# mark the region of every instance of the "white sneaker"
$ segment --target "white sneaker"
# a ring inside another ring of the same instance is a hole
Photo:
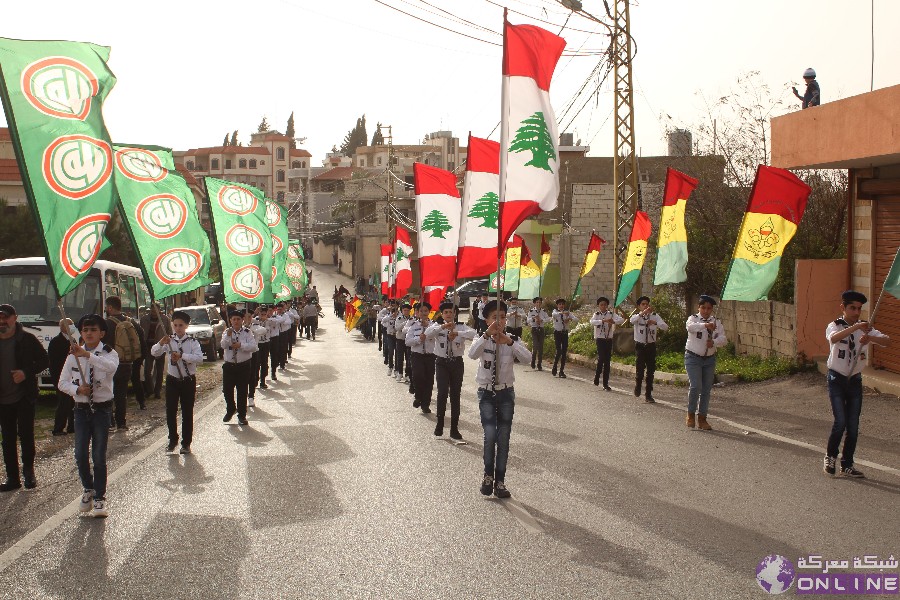
[[[105,499],[93,499],[93,516],[96,518],[104,518],[108,517],[108,512],[107,503]]]
[[[393,368],[389,366],[388,368],[387,375],[389,376],[393,376],[394,370],[393,372]]]
[[[410,380],[408,376],[404,376],[403,381],[403,383],[407,384],[410,383]]]
[[[254,398],[248,398],[248,407],[255,407],[255,402]]]
[[[85,513],[90,511],[92,507],[92,501],[94,496],[95,490],[85,490],[81,498],[79,506],[79,511]]]
[[[403,381],[402,380],[402,374],[399,372],[394,371],[394,377],[397,382]]]

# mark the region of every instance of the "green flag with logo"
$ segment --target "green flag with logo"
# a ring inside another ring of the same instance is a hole
[[[111,49],[93,44],[64,41],[25,41],[0,38],[0,93],[25,191],[38,224],[57,294],[60,298],[78,286],[100,253],[116,199],[116,192],[113,180],[113,149],[102,115],[102,103],[116,83],[116,78],[106,65]]]
[[[303,250],[298,240],[289,240],[285,270],[292,290],[291,297],[300,297],[305,293],[308,282],[306,271],[305,259]]]
[[[177,172],[171,150],[158,147],[114,144],[114,179],[119,198],[119,205],[152,297],[158,300],[179,293],[192,291],[209,283],[210,245],[208,235],[201,225],[194,196],[183,177]]]
[[[264,193],[252,186],[205,176],[205,181],[221,268],[224,295],[227,302],[245,302],[270,303],[274,301],[271,284],[273,263],[272,256],[272,239],[266,217],[267,208]]]
[[[292,289],[290,281],[286,274],[286,268],[288,248],[288,235],[287,210],[277,202],[266,198],[266,218],[272,238],[272,257],[273,263],[271,277],[271,286],[272,292],[276,299],[283,300],[291,298],[292,294]]]

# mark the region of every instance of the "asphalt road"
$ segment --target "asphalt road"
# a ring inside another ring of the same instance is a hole
[[[286,374],[267,391],[260,391],[248,427],[222,423],[223,403],[211,394],[197,417],[192,456],[164,455],[164,431],[126,461],[117,461],[109,491],[110,517],[106,520],[78,517],[74,502],[81,492],[76,479],[56,491],[66,495],[60,509],[3,536],[1,598],[440,598],[763,598],[755,580],[755,565],[768,554],[846,559],[861,555],[900,556],[897,510],[900,479],[889,471],[871,471],[864,482],[822,476],[818,452],[714,422],[713,433],[685,429],[680,404],[686,389],[661,387],[658,396],[679,406],[647,405],[627,393],[628,381],[614,381],[615,392],[604,392],[582,379],[559,380],[518,365],[516,408],[507,481],[514,498],[502,501],[479,495],[482,445],[472,365],[468,360],[461,427],[467,446],[433,437],[434,418],[413,409],[406,387],[389,378],[374,345],[344,331],[326,299],[317,341],[302,341]],[[338,278],[314,268],[318,288],[329,291]]]

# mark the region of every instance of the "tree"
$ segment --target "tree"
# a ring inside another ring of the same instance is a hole
[[[263,133],[269,131],[271,127],[270,126],[266,116],[264,115],[258,127],[258,133]]]
[[[340,151],[346,156],[353,156],[357,148],[366,145],[368,138],[366,128],[366,118],[364,113],[361,118],[357,119],[356,126],[346,134],[341,146]]]
[[[549,164],[550,159],[556,160],[557,156],[553,144],[553,140],[542,112],[538,111],[523,121],[521,126],[517,130],[509,149],[510,152],[523,152],[528,151],[532,153],[532,159],[524,165],[531,166],[553,172],[552,168]]]
[[[232,133],[229,146],[237,146],[239,145],[237,140],[238,136],[238,130],[236,130]]]
[[[488,192],[477,201],[468,213],[468,217],[485,219],[479,227],[498,229],[499,205],[499,196],[493,192]]]
[[[422,226],[422,230],[431,232],[431,237],[445,239],[443,233],[453,229],[445,215],[436,209],[428,214],[423,221]]]
[[[381,130],[382,124],[378,122],[370,144],[371,146],[384,145],[384,137]]]
[[[221,145],[225,146],[229,146],[229,135],[226,133],[224,137],[223,144]]]
[[[286,131],[285,135],[291,139],[290,144],[290,148],[295,149],[296,147],[296,143],[295,139],[296,135],[294,117],[294,112],[292,112],[289,117],[287,122]]]

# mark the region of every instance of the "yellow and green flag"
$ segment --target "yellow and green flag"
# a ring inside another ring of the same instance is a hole
[[[605,241],[592,231],[590,239],[586,251],[582,266],[573,296],[573,300],[582,293],[582,279],[592,270],[596,263],[600,252]]]
[[[523,238],[521,252],[521,264],[519,276],[519,281],[518,298],[528,300],[540,296],[541,270],[533,259],[528,248]]]
[[[698,180],[674,169],[668,167],[664,191],[663,205],[661,211],[657,258],[654,279],[654,285],[683,282],[687,280],[686,269],[688,260],[687,237],[685,226],[685,212],[687,199],[698,184]]]
[[[780,260],[786,246],[795,234],[804,213],[812,189],[788,170],[760,165],[758,169],[722,293],[722,300],[758,301],[765,300],[777,276],[780,265]]]
[[[615,306],[622,304],[631,292],[639,278],[644,262],[652,227],[647,213],[642,211],[636,211],[629,243],[627,256],[622,271],[615,302]]]

